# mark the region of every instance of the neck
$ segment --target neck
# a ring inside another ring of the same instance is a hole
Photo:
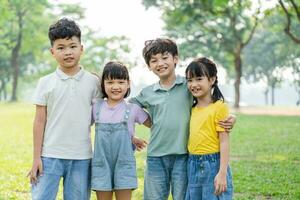
[[[197,98],[197,107],[205,107],[209,105],[211,102],[212,104],[212,100],[211,95],[207,95],[207,96]]]
[[[119,100],[115,100],[108,98],[107,101],[107,103],[109,107],[113,107],[118,104],[124,100],[124,98],[123,98]]]
[[[72,76],[79,72],[81,68],[80,67],[78,64],[77,66],[76,66],[69,68],[60,67],[61,70],[66,74],[70,76]]]
[[[170,88],[174,83],[176,79],[176,77],[175,73],[170,76],[165,78],[161,78],[159,82],[162,87],[165,88]]]

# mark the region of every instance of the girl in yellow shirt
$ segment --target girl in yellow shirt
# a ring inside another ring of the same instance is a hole
[[[194,103],[191,114],[190,125],[190,134],[188,144],[189,157],[188,164],[188,186],[186,196],[186,200],[231,200],[233,194],[232,177],[229,165],[229,133],[217,123],[222,120],[228,117],[229,111],[227,104],[224,102],[224,98],[218,87],[217,72],[216,64],[205,57],[196,59],[189,64],[186,71],[187,86],[194,98]]]

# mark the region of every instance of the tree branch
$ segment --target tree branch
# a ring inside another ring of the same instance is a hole
[[[291,14],[290,14],[282,1],[283,0],[278,0],[280,5],[284,11],[285,14],[287,19],[287,23],[285,28],[284,29],[285,32],[295,43],[300,44],[300,38],[298,38],[292,34],[290,29],[291,25]]]

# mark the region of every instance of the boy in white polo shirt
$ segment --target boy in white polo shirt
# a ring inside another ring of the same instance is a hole
[[[33,142],[34,146],[32,167],[29,174],[32,185],[32,199],[42,200],[55,199],[57,194],[60,178],[63,178],[64,188],[64,200],[85,200],[90,198],[90,167],[92,154],[92,150],[90,137],[91,109],[92,99],[100,96],[98,88],[99,80],[95,76],[81,68],[79,64],[80,57],[83,51],[83,47],[81,43],[81,31],[77,24],[72,20],[64,18],[59,20],[54,24],[50,26],[48,35],[51,43],[51,53],[59,65],[56,71],[41,78],[38,83],[33,102],[36,106],[36,111],[33,129]]]

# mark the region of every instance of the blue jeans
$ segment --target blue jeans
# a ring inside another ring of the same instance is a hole
[[[64,194],[64,200],[86,200],[90,199],[90,173],[91,159],[81,160],[72,160],[43,157],[42,156],[43,170],[43,175],[38,178],[38,182],[32,186],[32,200],[55,200],[56,198],[60,180],[61,176],[63,178]]]
[[[220,166],[220,156],[219,152],[214,154],[196,155],[189,155],[188,164],[188,186],[185,200],[232,200],[233,192],[232,177],[230,168],[228,165],[227,172],[227,190],[219,195],[217,197],[214,193],[215,189],[214,184],[214,180],[219,170]]]
[[[173,200],[183,200],[185,196],[187,184],[187,163],[188,155],[184,154],[185,155],[168,155],[160,157],[153,157],[147,156],[147,164],[145,173],[144,188],[144,200],[167,200],[169,195],[170,189],[172,194]]]

